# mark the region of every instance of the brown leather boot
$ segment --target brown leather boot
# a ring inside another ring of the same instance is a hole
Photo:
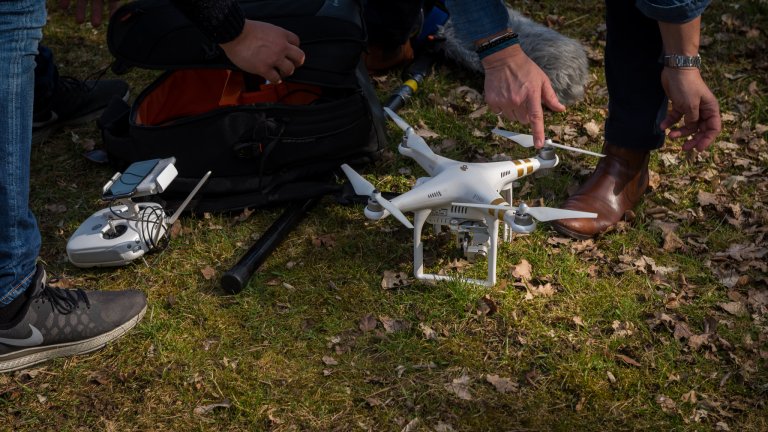
[[[648,186],[649,177],[648,173],[649,151],[634,151],[606,143],[602,151],[606,156],[599,161],[592,175],[560,208],[598,213],[596,219],[565,219],[553,221],[552,225],[554,229],[561,233],[577,239],[588,239],[606,230],[625,218],[626,213],[632,210],[641,200]]]

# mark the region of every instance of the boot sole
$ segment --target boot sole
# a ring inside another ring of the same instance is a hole
[[[594,238],[597,235],[589,235],[576,232],[568,229],[557,224],[551,224],[552,227],[558,232],[565,235],[578,240],[585,240]]]
[[[143,317],[147,309],[146,305],[137,315],[126,322],[122,325],[108,332],[89,339],[67,343],[32,348],[14,353],[20,356],[15,358],[0,362],[0,373],[9,372],[26,368],[55,358],[89,353],[101,349],[110,342],[122,336],[129,331],[134,328]]]

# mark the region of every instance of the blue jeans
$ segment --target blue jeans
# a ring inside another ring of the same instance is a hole
[[[46,19],[45,0],[1,0],[0,5],[0,306],[6,305],[28,288],[34,274],[41,241],[36,220],[29,207],[30,163],[34,86],[35,57]]]

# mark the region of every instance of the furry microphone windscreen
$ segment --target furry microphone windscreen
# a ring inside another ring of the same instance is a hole
[[[578,102],[583,99],[589,76],[588,60],[585,48],[577,41],[561,34],[556,31],[539,24],[523,16],[512,8],[508,8],[510,17],[509,28],[513,29],[519,36],[521,47],[524,51],[548,76],[559,99],[563,104],[568,105]],[[439,32],[440,36],[445,37],[445,43],[443,49],[446,57],[471,70],[483,73],[483,69],[478,56],[475,52],[472,43],[465,43],[456,36],[455,29],[449,19]]]

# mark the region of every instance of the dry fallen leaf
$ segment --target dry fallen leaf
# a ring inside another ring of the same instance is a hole
[[[699,205],[703,207],[709,205],[714,205],[716,206],[720,204],[720,202],[717,195],[705,191],[699,190],[698,193],[698,199]]]
[[[622,361],[627,364],[637,367],[640,367],[641,365],[640,363],[628,356],[621,354],[615,354],[616,358]]]
[[[94,140],[90,138],[85,139],[80,142],[82,150],[86,151],[91,151],[95,149],[96,144]]]
[[[233,218],[233,222],[238,223],[243,222],[246,220],[253,214],[254,210],[249,208],[245,208],[242,213],[238,215]]]
[[[525,297],[526,300],[530,300],[535,297],[552,297],[556,293],[556,289],[551,283],[547,282],[547,283],[529,287]]]
[[[674,338],[679,341],[683,339],[688,339],[694,334],[690,330],[687,324],[681,321],[676,323],[673,334]]]
[[[613,337],[620,338],[631,336],[634,333],[636,329],[633,323],[629,322],[622,322],[615,319],[612,323],[612,329],[614,330]]]
[[[693,350],[697,350],[703,345],[709,341],[709,334],[701,334],[699,335],[691,335],[688,340],[688,344]]]
[[[522,259],[520,263],[516,265],[512,266],[511,270],[512,276],[518,279],[531,280],[531,274],[532,268],[530,263],[526,260]]]
[[[384,272],[383,278],[381,282],[381,287],[386,290],[391,289],[403,287],[411,284],[410,280],[405,272],[396,272],[388,270]]]
[[[441,421],[434,427],[435,432],[455,432],[455,430],[451,424],[445,423]]]
[[[382,324],[384,328],[387,333],[393,333],[401,331],[410,329],[411,323],[406,320],[398,319],[394,319],[388,316],[382,315],[379,316],[379,320]]]
[[[656,398],[656,402],[660,405],[662,410],[667,413],[670,413],[674,411],[676,407],[676,403],[668,397],[660,394]]]
[[[463,375],[460,377],[452,380],[452,382],[448,384],[445,384],[445,388],[450,392],[458,397],[463,400],[473,400],[473,397],[469,391],[469,387],[471,383],[471,378],[467,375]]]
[[[684,249],[685,245],[683,241],[673,232],[669,232],[664,235],[663,244],[663,250],[666,252],[673,252],[679,250]]]
[[[216,272],[211,266],[207,266],[201,270],[201,272],[203,276],[206,280],[210,280],[215,276]]]
[[[324,234],[326,235],[317,236],[312,238],[312,244],[317,248],[323,248],[332,249],[336,244],[335,236],[332,234]]]
[[[601,132],[601,128],[599,124],[593,120],[589,121],[583,125],[587,133],[591,138],[595,138],[599,136]]]
[[[416,417],[410,421],[401,431],[402,432],[415,432],[419,430],[419,426],[421,425],[421,421],[419,417]]]
[[[366,332],[374,330],[376,327],[378,322],[375,317],[371,314],[367,314],[367,315],[361,318],[358,323],[358,326],[361,331]]]
[[[746,307],[743,303],[739,302],[728,302],[726,303],[720,303],[719,305],[722,309],[731,314],[735,316],[745,316],[749,314]]]
[[[199,406],[194,409],[194,413],[198,415],[203,415],[208,413],[212,411],[217,408],[231,408],[230,400],[226,399],[220,402],[207,405]]]
[[[477,315],[482,316],[489,316],[494,314],[498,311],[498,307],[493,299],[486,295],[477,300]]]
[[[63,213],[67,211],[67,206],[63,204],[49,204],[45,206],[46,210],[53,213]]]
[[[437,333],[430,327],[424,323],[420,323],[419,328],[422,332],[425,338],[429,340],[436,340],[438,337]]]
[[[498,392],[503,393],[514,392],[518,390],[519,385],[508,378],[499,377],[498,375],[493,375],[487,374],[485,380],[494,386]]]
[[[183,231],[183,228],[181,220],[177,220],[172,224],[170,232],[170,237],[175,239],[182,235]]]

